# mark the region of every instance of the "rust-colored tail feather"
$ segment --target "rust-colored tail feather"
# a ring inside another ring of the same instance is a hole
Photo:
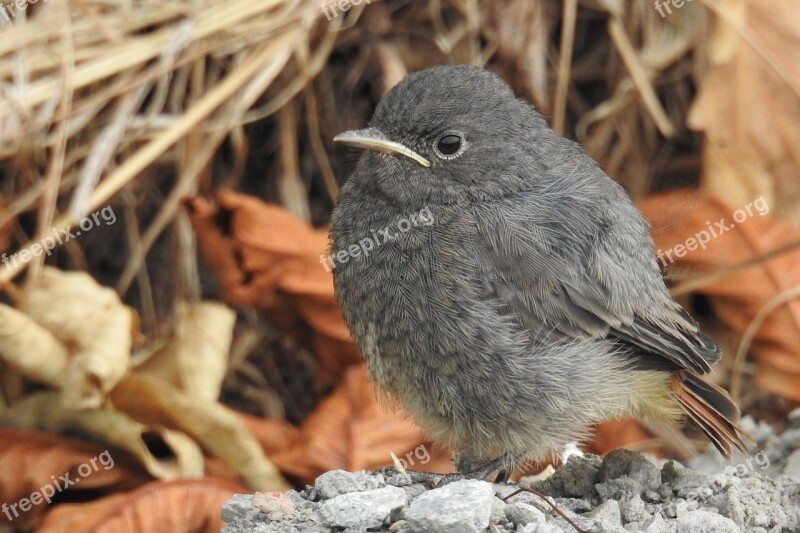
[[[748,453],[747,448],[741,437],[752,441],[751,437],[737,425],[741,415],[738,408],[725,390],[713,384],[705,382],[695,375],[685,371],[679,371],[674,374],[672,385],[676,398],[681,406],[689,416],[704,432],[715,446],[726,458],[730,458],[733,446],[744,453]]]

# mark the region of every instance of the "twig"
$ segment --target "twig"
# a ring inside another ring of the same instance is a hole
[[[628,70],[633,82],[641,96],[645,106],[662,134],[668,138],[675,134],[675,129],[658,99],[654,89],[650,82],[648,75],[641,63],[629,38],[625,32],[622,20],[613,14],[608,23],[608,31]]]
[[[672,288],[670,291],[673,296],[678,296],[696,291],[702,288],[721,281],[739,272],[783,254],[800,249],[800,240],[796,240],[783,245],[763,253],[734,264],[717,272],[702,276],[679,284]]]
[[[535,489],[528,487],[520,487],[520,488],[504,498],[503,501],[507,501],[514,496],[523,492],[529,492],[539,497],[545,502],[561,517],[579,533],[588,533],[587,531],[581,528],[553,503],[549,500],[547,496]]]
[[[796,298],[800,297],[800,286],[798,286],[776,295],[762,307],[748,326],[743,335],[739,344],[736,355],[732,372],[730,392],[737,405],[741,401],[743,367],[747,353],[756,335],[766,320],[773,311],[788,302]]]
[[[567,97],[569,89],[577,13],[577,0],[566,0],[564,3],[562,28],[555,104],[553,113],[554,113],[553,127],[556,132],[563,135],[565,130]]]
[[[50,232],[51,225],[56,209],[56,205],[66,157],[68,136],[67,131],[68,120],[64,119],[58,123],[55,136],[57,140],[53,148],[48,167],[48,174],[45,180],[46,186],[40,199],[41,208],[38,218],[38,241]],[[75,71],[75,58],[73,42],[72,28],[69,22],[64,22],[62,29],[61,42],[64,48],[64,57],[61,64],[63,91],[61,91],[60,107],[68,116],[73,97],[72,79]],[[44,261],[44,255],[38,255],[33,257],[28,279],[35,277],[41,268]],[[61,4],[63,20],[70,21],[69,3]]]

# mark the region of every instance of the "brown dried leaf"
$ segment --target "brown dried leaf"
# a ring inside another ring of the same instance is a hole
[[[268,456],[287,449],[295,444],[300,436],[300,431],[294,426],[283,420],[261,418],[242,413],[238,413],[247,428],[249,433],[255,437]]]
[[[733,205],[742,205],[763,193],[777,215],[800,221],[800,150],[800,130],[797,126],[800,121],[800,61],[800,13],[794,0],[720,0],[718,13],[726,19],[718,21],[711,42],[711,59],[713,68],[703,84],[690,114],[689,125],[705,133],[703,189]]]
[[[624,420],[613,420],[602,423],[596,429],[589,451],[599,455],[603,455],[613,450],[626,447],[639,442],[647,440],[649,436],[642,428],[636,420],[632,419]]]
[[[300,434],[293,445],[270,457],[282,470],[309,482],[323,472],[333,469],[357,470],[362,469],[372,470],[392,463],[390,452],[402,457],[426,442],[419,429],[398,410],[388,410],[376,401],[375,394],[366,377],[364,364],[349,369],[337,390],[324,400],[306,420],[300,430]],[[422,466],[418,463],[413,468],[444,472],[452,471],[449,452],[429,443],[424,447],[431,459]]]
[[[268,461],[257,441],[249,433],[237,414],[221,404],[192,396],[165,382],[149,376],[132,374],[121,381],[110,394],[110,399],[115,406],[139,421],[148,424],[160,424],[177,429],[189,435],[207,451],[222,460],[233,470],[242,476],[248,486],[254,490],[285,490],[288,485],[273,464]]]
[[[0,502],[7,504],[12,526],[21,529],[32,528],[49,508],[46,500],[32,507],[26,512],[15,504],[37,492],[44,494],[54,493],[49,500],[57,502],[80,500],[84,497],[82,491],[103,489],[112,490],[127,489],[149,480],[132,460],[119,450],[105,448],[100,445],[56,434],[12,428],[1,428],[0,436]],[[76,472],[84,464],[92,466],[92,472],[83,478]],[[68,487],[62,478],[65,474],[71,482],[79,481]],[[107,451],[113,461],[108,461],[108,455],[104,455],[101,462],[99,456]],[[9,516],[1,516],[0,520],[5,521]]]
[[[327,231],[315,229],[278,206],[267,204],[254,197],[223,190],[216,195],[217,207],[197,196],[186,202],[201,251],[223,289],[227,300],[235,304],[269,308],[277,292],[293,295],[300,314],[320,333],[338,340],[349,340],[350,336],[333,297],[332,275],[321,265],[320,258],[326,252],[328,244]]]
[[[671,269],[679,268],[701,273],[716,272],[800,239],[800,230],[789,222],[758,214],[751,201],[736,209],[697,191],[679,191],[651,197],[640,203],[639,207],[651,222],[656,249],[660,250],[666,264],[670,257],[676,261]],[[708,295],[714,310],[722,323],[741,334],[767,302],[776,296],[800,285],[800,251],[796,250],[761,262],[701,288],[697,292]],[[800,400],[800,301],[793,300],[775,310],[760,329],[751,350],[758,364],[755,382],[764,389],[790,399]],[[702,232],[720,231],[716,223],[734,227],[710,239],[704,249],[693,243]],[[743,217],[736,214],[746,213],[747,205],[751,205],[752,216]],[[685,249],[691,244],[696,250]]]
[[[234,494],[246,491],[243,487],[214,478],[152,482],[128,493],[119,493],[89,503],[58,506],[49,513],[38,531],[42,533],[126,533],[155,532],[160,531],[174,533],[218,533],[224,525],[220,517],[221,505]]]

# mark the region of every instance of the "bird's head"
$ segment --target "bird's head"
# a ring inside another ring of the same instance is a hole
[[[373,185],[400,198],[456,201],[473,196],[500,196],[506,189],[520,186],[520,181],[534,174],[528,166],[537,164],[532,154],[539,131],[549,130],[543,118],[528,104],[516,98],[509,86],[497,76],[479,67],[462,65],[430,68],[410,75],[392,89],[382,98],[367,128],[345,132],[336,136],[335,141],[366,149],[354,178],[373,180]]]

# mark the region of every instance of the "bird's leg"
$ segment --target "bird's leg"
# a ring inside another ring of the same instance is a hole
[[[404,468],[398,468],[394,466],[387,466],[374,471],[372,475],[381,474],[388,478],[399,475],[405,478],[412,483],[422,483],[426,485],[435,486],[444,476],[444,474],[429,472],[408,470]]]
[[[561,456],[562,464],[566,464],[570,458],[575,456],[580,457],[584,456],[583,452],[579,449],[576,442],[568,442],[565,446]]]
[[[466,478],[479,479],[483,479],[495,472],[506,471],[505,467],[510,463],[509,456],[505,455],[492,460],[482,460],[463,455],[456,457],[455,464],[457,471]]]
[[[496,471],[498,475],[495,482],[506,482],[511,472],[509,466],[514,464],[514,455],[508,454],[492,460],[481,460],[465,455],[459,456],[454,460],[458,473],[445,475],[438,483],[438,486],[465,479],[484,479]]]
[[[499,473],[494,482],[507,482],[515,463],[515,455],[507,454],[496,459],[490,460],[482,460],[464,455],[457,456],[454,462],[458,473],[444,474],[401,469],[394,466],[388,466],[377,470],[372,474],[382,474],[387,477],[400,475],[415,483],[422,483],[426,485],[439,487],[457,481],[468,479],[484,479],[495,472]]]
[[[512,469],[504,467],[498,473],[493,483],[508,483],[510,476],[512,472]]]

